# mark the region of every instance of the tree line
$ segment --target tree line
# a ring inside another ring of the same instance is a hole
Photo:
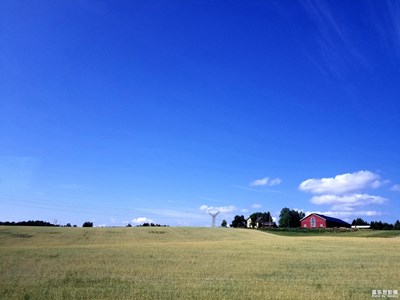
[[[49,222],[37,220],[36,221],[30,220],[29,221],[25,221],[15,222],[6,221],[4,222],[0,221],[0,226],[38,226],[59,227],[77,227],[77,225],[70,225],[72,224],[68,223],[65,225],[54,224]],[[169,227],[169,225],[163,225],[151,223],[144,223],[141,225],[137,225],[137,227]],[[83,223],[82,227],[92,227],[94,226],[93,222],[87,221]],[[133,225],[129,224],[125,227],[133,227],[131,226]]]
[[[305,215],[304,213],[296,210],[292,210],[286,207],[281,210],[279,218],[279,227],[288,227],[293,228],[300,227],[300,221]],[[250,226],[254,228],[257,222],[264,222],[271,225],[269,226],[274,228],[273,224],[276,224],[272,220],[272,216],[270,212],[257,212],[250,215]],[[247,219],[242,215],[236,215],[229,226],[236,228],[243,228],[247,227]],[[221,226],[226,227],[222,223]]]
[[[3,221],[5,222],[0,221],[0,226],[35,226],[54,227],[77,227],[77,225],[70,225],[72,224],[68,223],[65,225],[54,224],[46,221],[38,220],[30,220],[28,221],[21,221],[17,222]],[[91,222],[84,222],[82,226],[83,227],[93,227],[93,223]]]
[[[56,227],[60,225],[56,225],[49,222],[37,220],[33,221],[34,220],[28,220],[30,221],[12,222],[7,221],[5,222],[1,222],[0,220],[0,226],[47,226]]]
[[[369,223],[365,221],[361,218],[358,218],[353,220],[351,225],[356,226],[363,226],[367,225],[370,226],[370,229],[383,230],[400,230],[400,222],[398,219],[394,224],[390,224],[386,222],[378,221],[373,221],[370,223]]]
[[[299,211],[291,209],[286,207],[281,210],[278,223],[280,228],[298,228],[302,226],[300,220],[305,217],[304,212]],[[398,220],[393,224],[388,223],[380,221],[374,221],[369,224],[369,223],[360,218],[358,218],[353,220],[352,225],[369,225],[371,229],[382,230],[400,230],[400,221]],[[269,222],[272,218],[270,212],[257,212],[250,215],[251,223],[251,227],[255,228],[255,223],[257,219],[262,220]],[[238,228],[247,228],[247,219],[242,215],[236,215],[232,221],[229,227]],[[227,227],[227,223],[224,219],[221,225],[223,227]]]

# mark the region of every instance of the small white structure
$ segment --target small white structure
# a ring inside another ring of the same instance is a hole
[[[370,229],[370,225],[352,225],[351,228],[356,229]]]
[[[251,225],[252,221],[250,217],[247,219],[247,228],[251,228],[252,226]]]
[[[260,217],[257,217],[254,224],[254,228],[252,225],[252,219],[249,217],[246,224],[247,226],[247,228],[252,228],[256,229],[261,228],[269,228],[276,227],[276,226],[275,222],[269,221],[271,222],[268,222],[264,220]]]

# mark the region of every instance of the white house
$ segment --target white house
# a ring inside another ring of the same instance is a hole
[[[255,226],[253,227],[252,226],[252,221],[250,217],[247,220],[247,228],[255,228],[255,229],[260,228],[267,228],[276,227],[276,226],[275,222],[268,222],[262,219],[262,217],[257,217],[255,222]]]

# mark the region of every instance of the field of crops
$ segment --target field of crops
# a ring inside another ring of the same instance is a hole
[[[399,257],[400,237],[389,238],[338,236],[280,236],[254,230],[195,228],[86,228],[0,227],[0,299],[371,299],[371,290],[400,290],[400,261]]]

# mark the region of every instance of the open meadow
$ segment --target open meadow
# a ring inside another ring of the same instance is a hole
[[[0,227],[0,299],[295,299],[371,299],[371,290],[400,290],[400,237],[389,238],[338,236],[281,236],[254,230],[170,227],[150,228],[69,228],[35,227]]]

